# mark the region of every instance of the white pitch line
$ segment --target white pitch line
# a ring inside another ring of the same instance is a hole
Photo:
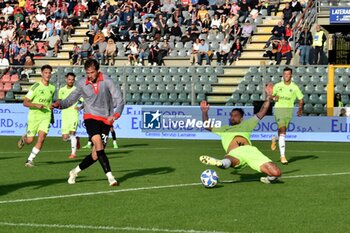
[[[26,223],[18,223],[4,222],[0,222],[1,227],[2,226],[13,226],[41,228],[51,228],[72,229],[96,230],[115,231],[121,231],[142,232],[159,232],[180,233],[237,233],[239,232],[234,232],[212,231],[201,231],[197,230],[173,229],[148,228],[136,227],[125,227],[103,226],[81,225],[74,225],[68,224],[70,225],[54,224],[48,224]]]
[[[136,188],[120,189],[105,191],[92,192],[63,195],[50,196],[44,197],[31,198],[25,199],[19,199],[4,201],[0,201],[0,204],[14,203],[23,202],[37,201],[42,200],[57,199],[75,197],[83,196],[87,196],[103,194],[117,193],[124,192],[138,191],[149,190],[161,189],[172,188],[183,187],[201,185],[201,183],[192,183],[188,184],[182,184],[170,185],[158,186],[144,187]]]
[[[73,197],[88,196],[103,194],[117,193],[126,192],[138,191],[149,190],[164,189],[171,188],[184,187],[201,185],[201,183],[190,183],[188,184],[177,184],[173,185],[155,186],[145,187],[135,188],[121,189],[105,191],[92,192],[80,193],[63,195],[49,196],[45,197],[41,197],[22,199],[16,199],[12,200],[0,201],[0,204],[7,204],[12,203],[27,202],[45,200],[56,199],[60,199]],[[350,175],[350,172],[340,172],[338,173],[333,173],[311,174],[300,175],[290,176],[282,176],[281,179],[305,178],[310,177],[318,177],[331,176]]]

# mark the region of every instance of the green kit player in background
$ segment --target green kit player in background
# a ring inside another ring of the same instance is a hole
[[[76,153],[77,149],[80,149],[80,138],[76,136],[76,130],[78,125],[79,117],[79,112],[80,108],[78,106],[79,101],[70,107],[66,109],[61,110],[61,114],[62,126],[61,128],[63,141],[69,141],[70,139],[71,145],[71,154],[68,158],[72,159],[76,158]],[[59,89],[58,98],[59,100],[63,100],[67,98],[70,94],[72,92],[76,89],[74,85],[75,81],[75,77],[76,77],[74,73],[67,73],[65,77],[66,77],[66,85]]]
[[[241,108],[234,108],[230,114],[230,125],[226,126],[210,128],[206,128],[206,130],[213,132],[221,137],[222,144],[226,152],[226,154],[222,160],[205,155],[200,157],[200,161],[205,164],[216,166],[220,168],[226,169],[231,167],[236,168],[242,168],[248,166],[257,171],[267,174],[267,177],[261,177],[260,181],[264,183],[269,184],[277,181],[278,177],[281,176],[281,170],[267,157],[255,147],[251,145],[250,136],[252,132],[257,125],[260,119],[262,119],[266,114],[269,108],[272,97],[272,84],[269,84],[265,89],[267,96],[259,112],[254,116],[247,120],[243,120],[244,112]],[[203,100],[200,105],[202,113],[202,117],[204,122],[209,120],[208,114],[209,106],[207,102]]]
[[[285,140],[286,138],[286,133],[289,123],[292,118],[294,110],[294,103],[297,98],[299,101],[299,108],[296,116],[302,116],[303,104],[304,104],[303,97],[304,97],[301,91],[297,85],[292,81],[292,68],[286,67],[283,71],[283,81],[280,82],[274,85],[273,90],[273,96],[276,102],[274,109],[274,114],[278,127],[278,141],[280,153],[280,160],[282,164],[288,164],[288,160],[286,158],[286,152],[285,154],[286,144]],[[272,137],[271,149],[274,150],[276,149],[276,138]]]
[[[18,148],[21,149],[26,144],[31,144],[34,140],[35,137],[38,133],[38,138],[36,143],[33,148],[25,164],[26,167],[33,167],[34,165],[33,161],[42,148],[44,142],[48,132],[50,123],[52,118],[52,113],[50,109],[50,106],[53,100],[55,91],[55,87],[49,83],[51,77],[52,71],[52,67],[49,65],[45,65],[41,67],[41,81],[36,83],[32,85],[25,97],[23,103],[24,106],[29,108],[28,116],[28,120],[26,132],[17,143]]]

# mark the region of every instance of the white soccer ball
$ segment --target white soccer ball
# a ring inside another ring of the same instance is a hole
[[[202,173],[200,177],[202,184],[207,188],[212,188],[217,185],[219,178],[217,174],[214,170],[208,169],[203,172]]]

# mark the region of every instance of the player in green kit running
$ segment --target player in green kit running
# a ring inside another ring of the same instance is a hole
[[[287,161],[285,151],[286,143],[285,141],[286,137],[286,133],[289,123],[292,118],[294,109],[294,103],[297,98],[299,101],[299,108],[296,116],[302,116],[303,105],[304,103],[303,99],[303,95],[301,91],[297,85],[292,81],[292,68],[286,67],[283,71],[283,81],[280,82],[274,85],[273,90],[273,96],[276,102],[274,109],[274,113],[275,119],[278,125],[278,141],[280,153],[280,160],[282,164],[288,164],[288,159]],[[272,137],[271,149],[274,150],[276,149],[276,138]]]
[[[267,97],[260,110],[256,115],[247,120],[243,120],[244,111],[239,108],[234,108],[230,114],[230,126],[225,126],[205,129],[208,130],[220,136],[221,138],[222,144],[226,152],[226,154],[222,160],[205,155],[200,157],[200,161],[205,164],[216,166],[220,168],[226,169],[231,167],[236,168],[242,168],[248,166],[257,171],[267,174],[267,177],[261,177],[260,181],[267,184],[276,182],[278,178],[281,174],[281,170],[267,157],[255,147],[252,144],[250,140],[250,136],[253,130],[257,125],[260,119],[262,119],[266,114],[269,108],[272,97],[272,84],[269,84],[266,88]],[[202,113],[202,117],[204,122],[209,120],[208,114],[209,106],[206,101],[203,100],[200,105]]]
[[[38,138],[36,143],[31,152],[25,164],[26,167],[33,167],[34,165],[33,161],[42,148],[44,142],[48,132],[51,119],[51,113],[50,106],[54,97],[55,87],[49,83],[51,77],[52,71],[52,67],[49,65],[44,65],[41,69],[41,74],[42,78],[40,82],[38,82],[31,86],[23,101],[23,105],[29,108],[28,117],[28,121],[27,125],[26,134],[21,137],[17,144],[18,148],[20,149],[26,144],[31,144],[34,140],[35,137],[38,133]]]
[[[80,139],[76,135],[76,131],[78,124],[79,112],[80,108],[76,105],[80,102],[78,101],[70,107],[66,109],[61,110],[61,115],[62,125],[61,129],[62,133],[62,140],[66,141],[70,140],[71,144],[71,154],[68,158],[72,159],[76,158],[76,150],[80,148]],[[63,100],[67,98],[70,94],[70,93],[76,89],[74,85],[75,79],[75,73],[67,73],[65,77],[66,77],[66,86],[59,89],[58,98],[59,100]]]

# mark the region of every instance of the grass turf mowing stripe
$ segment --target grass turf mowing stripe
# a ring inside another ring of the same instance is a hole
[[[201,185],[201,183],[191,183],[187,184],[180,184],[172,185],[158,186],[144,187],[136,188],[122,189],[106,191],[92,192],[63,195],[50,196],[24,199],[16,199],[12,200],[0,201],[0,204],[7,204],[12,203],[27,202],[44,200],[55,199],[69,198],[72,197],[87,196],[103,194],[117,193],[124,192],[140,191],[147,190],[164,189],[171,188],[184,187]],[[331,176],[350,175],[350,172],[340,172],[338,173],[332,173],[310,174],[301,175],[289,176],[282,176],[281,179],[305,178],[310,177],[320,177]],[[229,183],[232,181],[223,181],[223,183]],[[251,181],[253,180],[248,180]]]
[[[0,225],[5,226],[25,227],[44,228],[54,228],[71,229],[98,230],[115,231],[119,231],[144,232],[159,232],[180,233],[237,233],[239,232],[234,232],[212,231],[201,231],[197,230],[173,229],[165,229],[153,228],[131,227],[125,227],[103,226],[81,225],[74,225],[68,224],[70,225],[54,224],[48,224],[26,223],[16,223],[4,222],[0,222]]]

